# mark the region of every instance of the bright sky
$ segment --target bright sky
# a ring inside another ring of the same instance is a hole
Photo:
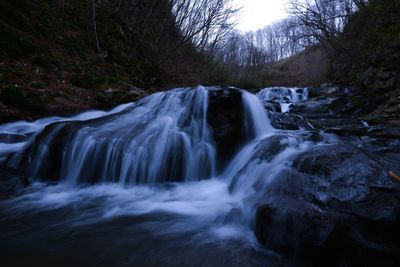
[[[286,5],[288,0],[234,0],[236,5],[242,7],[241,14],[240,18],[236,27],[239,31],[245,32],[257,30],[265,27],[265,26],[284,18],[287,16],[286,9]]]

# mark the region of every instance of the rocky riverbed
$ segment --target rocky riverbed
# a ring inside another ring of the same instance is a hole
[[[365,98],[355,88],[328,86],[318,88],[268,88],[253,94],[233,87],[220,87],[180,89],[156,94],[106,113],[95,112],[69,119],[51,118],[33,123],[20,122],[0,126],[1,158],[1,233],[0,251],[7,253],[5,259],[11,266],[47,263],[69,266],[83,262],[87,265],[146,266],[378,266],[398,266],[400,259],[400,179],[400,133],[392,117],[383,116],[380,120],[376,112],[383,105],[379,99]],[[86,259],[84,255],[95,257],[99,252],[103,261]],[[79,253],[73,244],[84,244]]]

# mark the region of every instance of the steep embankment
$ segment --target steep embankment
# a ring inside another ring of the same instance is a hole
[[[329,74],[331,61],[328,55],[321,46],[316,46],[288,58],[272,64],[266,67],[266,71],[263,78],[266,84],[273,86],[315,86],[329,81]]]
[[[355,86],[357,96],[353,100],[361,110],[356,114],[371,125],[379,125],[384,124],[400,127],[400,20],[400,2],[389,0],[372,0],[359,10],[351,19],[344,32],[337,40],[339,47],[329,56],[320,48],[309,49],[288,59],[278,62],[267,68],[264,80],[269,84],[275,86],[317,86],[324,83],[333,83],[341,85]]]
[[[52,1],[46,0],[5,0],[0,3],[0,122],[17,119],[26,119],[53,114],[64,114],[73,113],[90,108],[108,108],[122,102],[130,101],[155,90],[171,86],[196,84],[205,81],[205,57],[199,54],[189,45],[181,44],[179,33],[171,18],[171,12],[167,1],[116,1],[112,0],[102,1],[93,7],[93,1],[69,0]],[[172,53],[179,45],[179,55]]]
[[[343,49],[339,51],[335,57],[336,60],[332,66],[332,77],[337,83],[355,84],[365,96],[362,104],[371,108],[364,118],[374,123],[384,122],[399,127],[400,123],[399,119],[400,115],[400,45],[400,2],[389,0],[372,0],[354,16],[352,20],[346,28],[342,39]]]

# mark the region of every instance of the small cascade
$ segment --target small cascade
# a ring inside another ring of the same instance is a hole
[[[122,105],[109,112],[87,112],[75,117],[67,118],[53,117],[32,122],[19,122],[0,126],[0,133],[18,137],[15,142],[3,143],[0,156],[4,155],[3,159],[7,158],[9,165],[16,168],[24,168],[31,178],[61,180],[68,184],[73,185],[82,182],[110,182],[124,184],[151,184],[167,182],[189,182],[216,177],[217,151],[212,131],[207,121],[209,97],[208,89],[200,86],[196,88],[183,88],[154,94],[134,103]],[[242,95],[244,133],[248,142],[232,159],[220,176],[223,180],[232,181],[231,189],[242,183],[238,178],[250,164],[263,165],[255,156],[260,145],[279,134],[272,126],[263,102],[274,101],[282,106],[306,99],[308,94],[307,89],[289,88],[266,88],[255,95],[243,90]]]
[[[38,135],[33,142],[39,142],[40,148],[33,152],[28,155],[27,165],[30,173],[39,178],[46,169],[45,162],[54,156],[54,144],[60,143],[65,145],[61,148],[61,163],[60,178],[69,184],[98,181],[126,184],[144,183],[149,184],[172,181],[194,181],[214,176],[215,170],[216,153],[213,143],[211,131],[206,121],[208,104],[208,91],[202,87],[194,89],[180,89],[154,94],[136,103],[115,116],[106,116],[100,119],[87,121],[83,124],[71,123],[60,123],[51,125]],[[29,149],[23,153],[18,153],[11,161],[16,167],[23,162],[23,155],[29,154]]]
[[[289,112],[291,104],[303,101],[308,99],[308,88],[296,88],[274,87],[270,88],[266,88],[260,91],[257,95],[263,102],[267,102],[278,103],[280,107],[280,112],[285,113]]]
[[[24,146],[26,146],[31,139],[32,135],[39,133],[45,128],[51,124],[60,122],[77,121],[86,121],[94,119],[119,113],[132,105],[132,102],[127,104],[123,104],[107,112],[101,111],[90,111],[82,113],[76,116],[70,117],[50,117],[37,120],[33,122],[21,121],[0,125],[0,163],[5,160],[6,157],[2,157],[12,153],[14,153],[22,150]]]
[[[269,133],[273,132],[274,130],[271,124],[264,107],[259,97],[250,93],[243,91],[242,97],[244,110],[244,116],[245,114],[244,122],[247,136],[253,138],[257,139],[262,137]]]
[[[190,182],[216,177],[217,151],[211,128],[207,121],[209,98],[209,90],[200,86],[196,88],[183,88],[154,94],[134,103],[123,105],[109,112],[89,112],[70,118],[54,117],[37,121],[32,123],[20,122],[0,126],[0,133],[5,134],[23,136],[21,141],[1,145],[7,147],[0,152],[0,156],[4,154],[8,160],[8,164],[16,168],[24,168],[31,178],[61,180],[70,185],[74,185],[83,182],[111,182],[125,185],[134,184],[151,184],[169,182]],[[233,156],[231,161],[219,177],[228,182],[231,192],[246,192],[271,169],[277,165],[273,158],[263,159],[258,151],[270,151],[283,146],[287,156],[302,150],[303,143],[294,137],[286,138],[298,140],[291,145],[286,145],[285,141],[276,139],[282,134],[273,128],[263,102],[274,102],[280,104],[284,113],[286,105],[307,99],[308,93],[307,89],[289,88],[266,88],[256,95],[245,91],[241,91],[243,110],[243,123],[247,144]],[[272,152],[277,158],[284,150]],[[271,143],[271,148],[264,147]]]

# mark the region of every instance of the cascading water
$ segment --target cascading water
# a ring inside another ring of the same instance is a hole
[[[213,176],[215,172],[216,154],[212,139],[212,135],[206,120],[208,101],[208,93],[202,86],[192,90],[181,89],[158,93],[148,97],[119,113],[106,119],[103,123],[99,123],[95,120],[89,120],[84,126],[79,126],[69,134],[62,151],[60,178],[69,184],[74,184],[84,181],[118,182],[122,184],[141,183],[151,184],[172,181],[194,181]],[[60,137],[59,132],[70,125],[66,124],[55,124],[42,136],[36,136],[43,140],[34,152],[24,151],[14,156],[10,161],[15,166],[19,165],[28,152],[29,158],[27,163],[29,172],[38,178],[44,173],[44,167],[42,163],[53,156],[47,148]]]
[[[212,131],[207,121],[208,97],[208,90],[202,86],[194,89],[176,89],[171,91],[157,93],[132,104],[123,105],[109,112],[89,112],[67,119],[56,117],[37,121],[32,123],[20,122],[1,126],[0,130],[3,134],[24,136],[23,141],[14,143],[2,144],[5,148],[0,153],[8,155],[7,164],[17,168],[24,166],[32,179],[39,179],[48,174],[48,162],[54,161],[54,146],[60,156],[55,165],[60,167],[59,173],[52,173],[52,179],[59,179],[68,185],[76,185],[82,182],[111,182],[125,185],[134,184],[151,184],[167,182],[189,182],[215,178],[216,150],[212,135]],[[261,159],[257,151],[280,133],[272,127],[263,105],[264,101],[277,101],[282,105],[288,102],[296,102],[307,98],[307,90],[295,88],[266,88],[256,95],[241,90],[242,95],[244,130],[249,141],[237,154],[223,172],[217,179],[225,183],[230,192],[240,195],[240,199],[247,198],[255,184],[273,178],[276,172],[283,169],[283,162],[293,154],[306,149],[307,143],[287,134],[279,141],[282,149],[275,154],[275,158]]]
[[[247,92],[243,92],[242,96],[245,116],[244,120],[247,129],[246,130],[247,135],[253,138],[257,139],[271,132],[273,132],[273,128],[270,122],[266,113],[263,105],[260,100],[257,96]]]
[[[212,130],[207,121],[209,94],[207,88],[199,87],[193,89],[177,89],[152,95],[132,104],[123,105],[108,113],[93,112],[69,119],[52,118],[31,123],[21,122],[0,126],[0,133],[15,137],[16,141],[0,144],[0,155],[7,164],[16,168],[24,168],[32,179],[48,178],[63,181],[54,187],[37,182],[32,188],[39,188],[10,201],[7,210],[17,216],[24,216],[28,213],[32,216],[58,209],[82,209],[82,214],[73,215],[74,219],[67,218],[62,224],[83,225],[125,216],[152,216],[159,213],[171,214],[161,225],[155,224],[151,218],[143,227],[155,234],[163,235],[193,233],[193,238],[199,238],[197,232],[201,231],[220,240],[247,240],[253,249],[256,243],[251,227],[254,216],[253,205],[260,199],[269,182],[281,172],[290,167],[291,158],[296,154],[306,150],[311,144],[293,133],[274,130],[263,105],[265,101],[277,101],[282,105],[306,99],[307,92],[296,89],[264,89],[257,95],[242,91],[244,130],[249,141],[233,158],[220,176],[215,173],[217,152]],[[82,186],[86,182],[100,182],[100,185]],[[176,220],[177,215],[187,217]],[[282,107],[282,112],[288,111]]]
[[[265,102],[275,102],[279,104],[282,113],[285,113],[289,111],[291,105],[300,101],[306,100],[308,97],[308,88],[294,88],[274,87],[271,88],[266,88],[260,91],[257,95],[260,98]]]

